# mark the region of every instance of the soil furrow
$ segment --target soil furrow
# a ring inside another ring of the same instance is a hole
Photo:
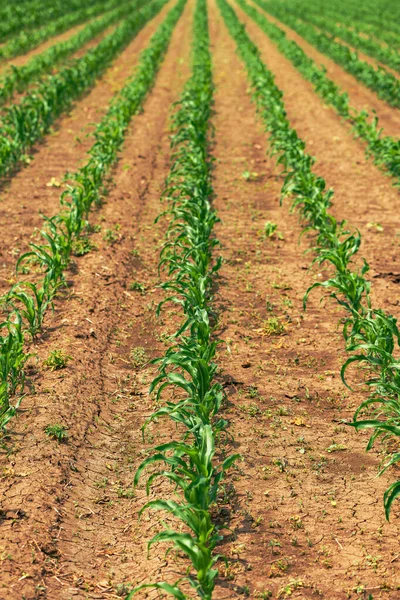
[[[375,58],[366,54],[360,50],[356,48],[350,44],[345,40],[339,37],[334,37],[332,40],[342,45],[347,47],[351,51],[357,53],[359,59],[369,64],[375,68],[381,67],[382,68],[397,78],[399,78],[400,76],[399,72],[384,63],[382,63]],[[330,35],[329,31],[325,30],[310,23],[310,26],[320,33],[322,33],[325,35]],[[362,85],[359,81],[359,85]],[[307,21],[304,22],[307,23]]]
[[[14,93],[13,97],[3,104],[1,108],[2,113],[8,107],[19,104],[26,95],[30,93],[47,77],[55,74],[61,69],[71,60],[78,59],[84,56],[88,51],[96,46],[108,35],[114,31],[118,27],[118,23],[109,27],[100,34],[88,42],[78,50],[67,57],[58,64],[54,66],[52,70],[40,76],[35,80],[31,82],[23,92],[18,92]]]
[[[335,190],[332,211],[337,219],[344,219],[362,232],[363,238],[359,256],[367,259],[371,267],[371,276],[374,280],[374,288],[382,292],[378,306],[385,309],[389,306],[391,312],[397,313],[398,295],[398,285],[395,274],[400,274],[399,231],[393,212],[399,203],[399,194],[392,184],[392,179],[366,159],[362,145],[355,140],[346,124],[332,111],[326,108],[309,83],[305,81],[289,61],[282,56],[271,41],[251,19],[235,5],[237,13],[245,24],[250,36],[258,46],[265,63],[275,76],[276,84],[284,93],[285,108],[292,125],[307,145],[307,151],[317,159],[314,170],[326,180],[328,186]]]
[[[256,4],[252,3],[260,12],[266,15],[269,20],[275,24],[285,32],[290,40],[295,41],[303,50],[303,51],[319,65],[323,65],[327,70],[328,76],[345,91],[348,93],[351,105],[359,111],[365,109],[370,113],[375,110],[379,118],[379,122],[384,131],[385,135],[397,137],[400,124],[400,116],[399,112],[377,97],[375,93],[362,85],[355,77],[348,73],[328,57],[317,50],[294,31],[271,15],[266,13]],[[303,87],[311,85],[304,80]],[[235,3],[235,10],[239,7]],[[271,47],[275,45],[270,42]]]
[[[52,373],[44,371],[32,376],[37,393],[24,399],[25,413],[15,418],[13,440],[18,440],[16,449],[4,462],[3,490],[5,517],[17,515],[23,506],[26,513],[10,528],[3,528],[1,544],[13,560],[5,561],[5,598],[38,597],[53,599],[118,597],[128,589],[128,583],[165,578],[175,580],[176,559],[164,560],[163,554],[155,553],[151,562],[146,559],[146,546],[159,520],[146,514],[139,525],[137,514],[146,501],[143,486],[134,494],[132,487],[134,470],[156,435],[151,426],[143,441],[140,429],[153,407],[147,394],[149,375],[155,370],[146,363],[164,350],[159,334],[166,329],[155,323],[154,310],[163,293],[156,289],[158,254],[165,224],[152,225],[161,210],[160,197],[169,166],[169,118],[171,103],[177,100],[188,71],[193,3],[189,3],[174,32],[170,47],[143,113],[134,118],[114,179],[115,187],[95,220],[102,225],[102,231],[94,235],[98,250],[77,260],[77,275],[71,274],[71,286],[64,298],[57,301],[56,312],[47,322],[46,333],[37,345],[39,365],[54,348],[65,350],[72,358],[66,369]],[[69,442],[60,445],[45,436],[43,429],[46,423],[63,422],[68,428]],[[136,281],[143,285],[142,291],[129,288]],[[162,437],[168,434],[160,427],[156,433]],[[29,578],[20,580],[22,572],[29,573]]]
[[[38,147],[34,153],[32,163],[14,175],[1,193],[0,218],[3,240],[3,247],[0,251],[0,293],[3,293],[13,279],[17,254],[26,250],[35,227],[41,227],[43,222],[41,215],[51,216],[59,211],[59,199],[62,189],[62,181],[65,174],[74,171],[87,160],[86,153],[94,142],[92,134],[96,125],[106,112],[113,95],[122,88],[127,78],[132,75],[140,53],[145,47],[170,8],[172,3],[168,3],[156,17],[140,31],[136,38],[120,56],[88,95],[74,105],[69,114],[60,119],[52,131]]]
[[[365,455],[366,437],[357,435],[340,424],[340,419],[350,418],[361,396],[347,392],[340,381],[339,368],[345,354],[341,331],[336,326],[340,313],[335,305],[327,303],[323,308],[314,300],[305,314],[302,310],[302,297],[307,286],[319,278],[320,272],[306,272],[311,257],[302,253],[309,246],[305,238],[299,247],[300,226],[295,215],[288,215],[288,206],[278,207],[282,181],[272,161],[265,157],[266,139],[247,93],[245,75],[215,5],[211,2],[210,11],[216,84],[215,109],[215,148],[216,164],[214,176],[215,205],[222,220],[217,231],[225,260],[218,291],[220,333],[226,343],[219,357],[228,396],[227,416],[235,439],[235,450],[244,456],[238,476],[225,485],[226,507],[224,511],[231,531],[221,549],[228,557],[228,564],[218,589],[217,598],[263,597],[324,598],[334,600],[359,597],[354,590],[375,588],[374,597],[396,599],[398,580],[396,563],[397,509],[390,525],[385,522],[381,496],[391,477],[375,479],[379,458],[376,451]],[[283,238],[262,236],[267,221],[276,223]],[[379,591],[385,582],[388,591]]]

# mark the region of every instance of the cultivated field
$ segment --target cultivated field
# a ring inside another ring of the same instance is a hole
[[[400,172],[400,7],[391,0],[133,0],[0,0],[0,311],[0,600],[93,600],[145,598],[385,600],[400,600],[400,328],[400,222],[398,216]]]

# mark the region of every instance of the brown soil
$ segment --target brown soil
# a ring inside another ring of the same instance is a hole
[[[355,587],[373,589],[374,598],[397,598],[397,519],[387,526],[382,511],[381,496],[389,480],[375,479],[378,462],[376,453],[365,455],[365,436],[359,436],[337,423],[341,418],[350,418],[359,398],[346,392],[338,376],[338,368],[344,357],[342,336],[336,325],[340,314],[334,305],[319,306],[317,298],[311,299],[308,312],[302,312],[302,295],[318,274],[305,271],[311,259],[301,253],[309,246],[305,240],[298,246],[300,231],[296,215],[288,216],[287,205],[279,209],[279,194],[282,182],[270,160],[265,158],[265,137],[246,93],[246,84],[241,65],[234,55],[234,45],[226,35],[216,38],[222,20],[212,11],[216,85],[215,204],[222,221],[217,232],[226,262],[222,271],[218,297],[223,338],[228,344],[220,357],[229,396],[228,415],[236,442],[235,447],[244,457],[239,477],[234,477],[234,488],[227,491],[233,508],[229,525],[234,535],[223,547],[230,560],[218,597],[239,597],[249,589],[251,598],[257,592],[272,592],[272,598],[287,597],[291,589],[293,598],[323,597],[331,600],[362,597],[355,593]],[[262,234],[266,220],[276,223],[285,240],[264,240]],[[284,335],[268,336],[265,329],[270,317],[276,317],[285,328]],[[242,178],[244,171],[254,172],[253,181]],[[388,592],[379,592],[379,586],[388,582]],[[274,63],[274,73],[281,73],[283,69]]]
[[[19,104],[26,95],[33,92],[47,76],[56,74],[70,59],[78,59],[85,55],[88,51],[98,45],[101,40],[114,31],[117,27],[117,24],[109,27],[99,35],[87,43],[74,53],[70,55],[63,61],[52,69],[51,72],[46,73],[30,83],[23,92],[15,92],[12,97],[2,105],[1,112],[5,112],[6,108],[13,104],[15,105]]]
[[[220,518],[226,518],[226,536],[220,549],[228,563],[221,562],[215,600],[254,597],[341,600],[398,599],[400,586],[398,567],[399,506],[395,504],[390,524],[384,521],[382,493],[396,475],[393,470],[376,480],[380,459],[379,446],[366,455],[367,435],[357,435],[339,422],[350,417],[363,396],[344,389],[338,373],[345,356],[343,337],[337,324],[343,313],[333,304],[320,305],[318,291],[311,297],[306,314],[302,309],[302,297],[309,284],[326,276],[325,272],[307,269],[313,256],[303,254],[312,241],[304,237],[299,245],[301,228],[296,215],[289,214],[287,201],[279,207],[282,176],[266,153],[267,139],[248,94],[245,72],[214,2],[210,0],[209,11],[216,88],[213,142],[215,206],[222,220],[216,230],[224,259],[214,301],[218,311],[219,335],[224,341],[218,357],[227,398],[224,413],[236,442],[223,441],[221,450],[240,452],[243,458],[228,479],[221,497]],[[32,364],[28,394],[2,454],[0,470],[0,556],[2,560],[0,599],[100,599],[124,597],[130,586],[146,581],[174,581],[184,574],[187,563],[173,553],[165,556],[163,547],[153,547],[147,560],[147,544],[166,516],[145,512],[139,522],[138,513],[146,501],[145,487],[131,488],[135,469],[153,445],[176,437],[175,428],[167,422],[150,425],[142,438],[141,427],[155,407],[146,390],[156,368],[147,362],[165,351],[164,334],[173,332],[181,318],[175,307],[167,307],[158,321],[154,309],[163,297],[157,269],[159,251],[165,236],[165,221],[153,222],[164,208],[159,200],[170,165],[169,114],[189,73],[189,50],[194,0],[190,1],[175,31],[171,45],[143,113],[135,117],[114,175],[114,186],[105,205],[91,216],[103,229],[92,237],[98,249],[74,261],[68,290],[61,294],[35,347],[38,357]],[[322,102],[254,24],[244,19],[284,92],[289,118],[318,160],[315,168],[336,190],[333,211],[365,232],[362,252],[371,262],[374,275],[396,273],[393,210],[398,197],[388,178],[365,161],[363,150],[334,113],[324,109]],[[41,223],[36,211],[52,214],[57,210],[60,189],[45,184],[80,164],[92,140],[81,136],[104,112],[115,87],[121,87],[137,56],[163,15],[143,31],[94,90],[59,123],[57,135],[48,137],[29,166],[16,176],[3,194],[3,253],[2,290],[8,285],[15,259],[13,248],[24,249],[34,226]],[[377,277],[374,298],[379,307],[397,303],[397,285],[394,277]],[[41,365],[53,349],[62,349],[72,357],[65,369],[51,372]],[[68,442],[59,444],[44,434],[44,426],[57,423],[68,426]],[[266,221],[275,222],[283,238],[262,236]],[[172,493],[161,481],[155,488],[157,498]],[[385,229],[382,235],[366,224],[379,221]],[[137,597],[158,597],[152,592]]]
[[[275,75],[276,84],[284,93],[284,100],[289,120],[300,136],[307,144],[307,149],[317,160],[314,170],[326,180],[328,186],[336,190],[332,211],[338,219],[346,219],[363,234],[363,243],[360,255],[365,257],[372,267],[372,277],[376,278],[374,286],[381,289],[383,296],[379,305],[385,308],[389,305],[397,305],[397,284],[394,276],[399,270],[397,227],[393,217],[393,208],[399,202],[399,193],[392,185],[392,180],[370,162],[366,161],[362,145],[354,139],[346,124],[333,111],[327,110],[322,100],[315,94],[311,85],[304,80],[292,64],[279,53],[275,46],[253,21],[236,7],[237,13],[246,25],[248,33],[261,50],[263,59],[268,67]],[[384,229],[384,235],[380,235],[375,224],[380,223]]]
[[[140,51],[145,48],[151,36],[162,21],[171,5],[168,5],[145,27],[117,59],[89,94],[75,104],[69,114],[59,119],[54,129],[38,147],[30,164],[14,176],[1,194],[0,215],[0,227],[4,242],[0,254],[1,259],[0,272],[0,290],[2,294],[14,276],[16,253],[26,250],[35,227],[41,227],[43,221],[41,214],[51,216],[58,212],[62,178],[66,172],[73,172],[87,160],[86,153],[93,143],[92,133],[94,129],[93,124],[99,122],[106,112],[112,96],[123,87],[127,77],[133,73]]]
[[[3,465],[4,520],[2,548],[7,563],[3,571],[1,598],[72,598],[115,598],[118,583],[159,579],[160,566],[166,574],[163,556],[146,561],[146,543],[151,536],[148,517],[138,524],[138,513],[145,501],[144,489],[132,496],[132,478],[145,449],[140,428],[153,409],[146,393],[149,367],[137,372],[130,357],[131,348],[145,348],[146,360],[162,352],[154,327],[154,302],[163,298],[156,288],[159,241],[164,225],[154,228],[153,223],[161,208],[159,199],[169,167],[169,108],[178,97],[187,77],[192,3],[190,3],[176,29],[155,87],[144,108],[144,113],[136,117],[127,138],[122,158],[114,175],[115,188],[95,220],[102,224],[102,232],[93,237],[99,250],[76,261],[79,273],[72,278],[70,290],[58,304],[55,314],[47,322],[47,333],[36,346],[40,364],[54,347],[65,349],[73,357],[69,367],[57,373],[42,372],[33,378],[36,393],[24,400],[24,412],[15,423],[15,451]],[[58,445],[44,434],[46,423],[66,423],[69,435],[68,443]],[[118,225],[122,225],[117,242],[111,245],[102,238]],[[138,280],[150,290],[145,295],[129,290],[129,283]],[[152,437],[151,428],[147,434],[149,446]]]
[[[348,93],[351,105],[359,111],[365,109],[369,111],[375,110],[379,118],[379,122],[386,135],[397,136],[400,124],[400,115],[397,110],[392,108],[385,102],[379,99],[373,91],[365,87],[354,77],[345,71],[332,60],[321,53],[295,32],[273,17],[268,14],[268,18],[274,23],[287,33],[288,39],[294,40],[306,53],[311,58],[319,65],[323,65],[327,70],[327,75],[345,91]],[[312,84],[304,82],[303,85],[305,87]],[[254,5],[262,12],[257,5]],[[271,41],[271,46],[274,46]]]

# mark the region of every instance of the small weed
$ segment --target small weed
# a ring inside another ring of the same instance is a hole
[[[117,596],[121,597],[125,596],[132,590],[132,586],[128,584],[122,583],[115,585],[115,591]]]
[[[50,352],[48,357],[43,363],[44,366],[49,368],[52,371],[64,368],[67,364],[69,360],[73,358],[61,350],[55,350]]]
[[[303,521],[302,521],[301,517],[297,516],[292,516],[291,518],[290,516],[290,521],[291,525],[294,530],[303,529],[304,527]]]
[[[347,450],[347,447],[343,444],[332,443],[329,447],[326,448],[326,450],[329,454],[330,453]]]
[[[112,229],[106,229],[105,234],[104,232],[103,240],[107,242],[110,245],[112,245],[119,241],[120,237],[121,237],[119,233],[120,227],[121,226],[116,225],[114,230]]]
[[[255,398],[259,397],[259,393],[257,387],[255,386],[249,386],[247,392],[247,396],[250,398]]]
[[[142,366],[147,362],[147,354],[144,348],[142,347],[137,347],[132,349],[130,353],[130,357],[132,364],[135,368]]]
[[[266,239],[270,239],[275,237],[280,240],[284,240],[283,234],[277,230],[277,224],[273,223],[274,222],[267,221],[265,224],[263,234],[263,238]]]
[[[133,291],[137,291],[141,293],[141,295],[144,295],[146,290],[145,285],[135,281],[136,282],[132,282],[129,286],[129,290]]]
[[[272,551],[272,554],[279,554],[279,550],[276,549],[281,547],[281,543],[277,540],[275,539],[271,539],[268,544]]]
[[[256,181],[259,176],[260,175],[256,172],[251,172],[247,170],[242,173],[242,178],[246,181]]]
[[[365,226],[369,229],[372,229],[379,233],[382,233],[384,230],[384,228],[380,223],[376,222],[370,222]]]
[[[260,415],[262,411],[260,409],[256,404],[253,403],[249,405],[239,405],[238,407],[241,411],[250,416],[253,417]]]
[[[304,586],[303,581],[294,579],[295,580],[292,580],[286,585],[279,590],[277,598],[281,598],[283,597],[285,598],[291,596],[293,592],[294,591]]]
[[[87,254],[91,252],[92,250],[97,248],[91,241],[89,237],[81,237],[74,241],[72,247],[72,252],[74,256],[82,256]]]
[[[130,499],[134,497],[135,495],[134,489],[132,487],[128,488],[119,487],[117,491],[117,494],[119,498],[126,498]]]
[[[67,441],[68,438],[67,429],[65,426],[59,424],[56,424],[52,425],[47,425],[45,428],[45,433],[50,437],[57,440],[59,443]]]
[[[265,335],[270,336],[275,336],[282,335],[285,331],[285,327],[283,323],[276,317],[271,317],[263,321],[263,331]]]

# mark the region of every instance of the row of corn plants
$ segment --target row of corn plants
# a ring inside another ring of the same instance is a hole
[[[300,47],[295,41],[288,39],[285,32],[276,25],[270,21],[253,6],[248,4],[246,0],[237,0],[239,5],[259,26],[271,39],[277,46],[280,52],[291,61],[305,79],[311,82],[318,95],[322,97],[326,104],[332,106],[337,113],[351,124],[355,136],[363,140],[367,145],[366,150],[367,156],[372,156],[376,164],[385,168],[396,178],[400,178],[400,141],[396,138],[382,135],[382,131],[379,127],[379,122],[377,116],[370,120],[367,111],[358,111],[350,105],[348,95],[332,80],[328,77],[325,69],[314,62]],[[257,0],[258,5],[266,10],[269,5],[261,0]]]
[[[381,62],[394,69],[400,72],[400,54],[389,47],[381,44],[372,38],[361,35],[356,31],[345,26],[345,25],[336,23],[334,19],[331,19],[321,15],[315,14],[307,10],[295,11],[294,12],[292,6],[290,11],[303,20],[311,23],[320,29],[348,43],[358,50],[362,51]]]
[[[32,1],[34,2],[20,6],[14,2],[3,9],[0,13],[0,41],[4,41],[15,33],[19,33],[21,29],[27,30],[39,27],[57,19],[67,14],[71,14],[83,8],[89,9],[97,0],[71,0],[67,2],[60,0],[53,0],[53,2],[48,2],[40,0]]]
[[[396,5],[392,4],[389,11],[377,11],[376,1],[368,5],[364,2],[362,5],[358,2],[354,5],[348,2],[336,1],[328,3],[323,0],[313,1],[306,1],[291,0],[290,3],[285,3],[285,8],[295,13],[298,12],[304,20],[308,20],[308,13],[327,17],[331,21],[337,24],[340,24],[348,29],[364,35],[369,35],[376,39],[384,41],[390,45],[399,46],[398,38],[400,30],[395,13]]]
[[[359,58],[358,54],[347,46],[338,42],[332,37],[316,29],[310,24],[302,21],[288,11],[281,5],[274,3],[268,3],[268,12],[277,18],[295,31],[318,50],[328,56],[336,63],[366,86],[376,93],[379,98],[385,101],[390,105],[397,108],[400,108],[400,80],[391,73],[382,67],[375,67]],[[261,4],[255,0],[256,4]]]
[[[195,12],[192,57],[192,74],[184,89],[178,109],[173,118],[172,164],[164,194],[170,206],[162,216],[169,215],[167,239],[160,256],[160,268],[166,270],[168,280],[161,285],[167,296],[158,308],[158,313],[166,302],[176,303],[183,310],[183,322],[171,339],[172,344],[163,357],[154,361],[158,366],[158,374],[151,383],[150,393],[154,392],[158,402],[163,401],[166,391],[168,396],[163,404],[146,422],[168,416],[177,426],[177,433],[181,432],[179,440],[156,446],[138,468],[135,477],[135,486],[148,466],[155,466],[147,481],[147,493],[157,478],[162,477],[174,486],[176,499],[156,499],[150,501],[142,508],[166,511],[185,525],[188,531],[184,532],[167,528],[154,536],[149,543],[149,547],[158,542],[169,542],[174,549],[188,557],[195,573],[182,578],[173,584],[165,582],[145,583],[134,589],[128,598],[145,588],[157,588],[181,600],[187,597],[181,588],[182,582],[188,582],[200,598],[211,600],[218,572],[214,565],[218,558],[214,551],[221,537],[211,517],[211,510],[217,502],[219,485],[227,470],[237,458],[237,454],[219,460],[216,455],[216,441],[226,430],[228,422],[218,415],[223,399],[223,387],[215,380],[217,365],[214,360],[218,343],[213,337],[212,285],[221,264],[221,258],[213,259],[213,249],[219,244],[213,234],[213,228],[218,219],[212,206],[211,159],[208,153],[210,130],[209,120],[212,108],[213,87],[206,0],[197,0]]]
[[[83,57],[64,67],[57,73],[45,79],[39,87],[23,97],[19,104],[14,104],[6,108],[1,120],[1,125],[3,134],[0,138],[0,176],[4,176],[16,167],[18,162],[22,161],[33,144],[44,136],[56,119],[71,106],[72,102],[78,98],[91,87],[115,59],[151,18],[160,11],[166,0],[155,0],[122,22],[117,29],[108,35],[94,48],[89,50]]]
[[[20,67],[12,66],[0,76],[0,106],[12,97],[15,91],[22,93],[31,82],[35,81],[41,76],[53,70],[55,66],[89,42],[109,27],[113,25],[127,15],[133,12],[144,4],[144,0],[134,0],[108,12],[101,17],[87,24],[84,28],[67,40],[53,45],[39,54],[34,56],[24,65]],[[112,4],[116,4],[113,0]]]
[[[365,35],[371,35],[376,38],[398,46],[398,37],[400,29],[396,15],[397,6],[392,4],[389,11],[384,9],[378,10],[375,2],[361,4],[357,2],[353,3],[349,2],[344,3],[336,0],[328,4],[322,0],[318,0],[314,2],[291,0],[290,7],[296,10],[300,7],[311,11],[316,14],[322,14],[327,16],[336,22],[341,23]]]
[[[88,21],[107,11],[115,8],[118,4],[118,0],[108,0],[108,2],[98,2],[94,5],[89,7],[82,7],[78,10],[71,12],[62,13],[60,17],[49,22],[40,27],[32,30],[19,28],[17,34],[12,36],[9,40],[0,47],[0,60],[5,61],[25,53],[54,36],[59,34],[75,26]]]
[[[88,163],[73,174],[67,174],[69,183],[61,196],[61,210],[56,216],[44,218],[44,226],[40,233],[42,243],[31,243],[29,251],[20,257],[17,263],[17,272],[25,271],[24,266],[32,262],[40,273],[40,280],[35,282],[21,279],[1,299],[6,317],[1,324],[0,351],[0,426],[3,430],[18,408],[21,398],[12,404],[13,397],[22,393],[24,388],[26,363],[30,356],[28,349],[30,341],[41,331],[46,313],[52,307],[56,292],[65,284],[64,275],[77,242],[86,240],[89,229],[88,216],[93,204],[99,204],[106,194],[107,176],[116,161],[132,116],[139,111],[147,94],[151,88],[168,47],[175,26],[184,8],[186,0],[179,0],[152,37],[148,47],[141,54],[133,76],[113,100],[107,113],[97,126],[94,134],[95,142],[90,151]]]
[[[281,92],[275,84],[273,75],[261,60],[258,48],[249,38],[237,16],[226,0],[217,0],[219,6],[229,30],[237,45],[237,52],[245,64],[254,102],[270,136],[271,153],[278,156],[277,162],[283,167],[285,176],[282,195],[294,197],[292,209],[297,208],[306,222],[305,231],[316,232],[314,250],[316,254],[314,262],[318,264],[330,263],[335,270],[334,275],[326,281],[312,285],[305,295],[304,304],[312,288],[321,287],[347,311],[343,329],[347,350],[351,354],[340,371],[345,385],[348,367],[353,363],[361,364],[366,375],[362,383],[366,385],[370,392],[368,399],[358,408],[350,425],[357,429],[368,429],[373,431],[366,449],[370,449],[379,437],[387,441],[392,436],[400,436],[400,385],[399,362],[394,353],[400,344],[400,332],[395,318],[382,310],[373,308],[370,295],[370,284],[365,277],[369,267],[365,260],[359,269],[354,266],[353,259],[360,247],[361,237],[358,231],[350,231],[344,222],[337,221],[329,211],[333,194],[332,190],[326,190],[326,182],[312,171],[315,159],[305,152],[305,144],[290,125],[287,118]],[[393,500],[400,494],[400,481],[395,481],[384,494],[385,513],[388,519]],[[400,461],[400,452],[393,452],[380,473]],[[368,412],[368,418],[360,420],[360,414]]]

